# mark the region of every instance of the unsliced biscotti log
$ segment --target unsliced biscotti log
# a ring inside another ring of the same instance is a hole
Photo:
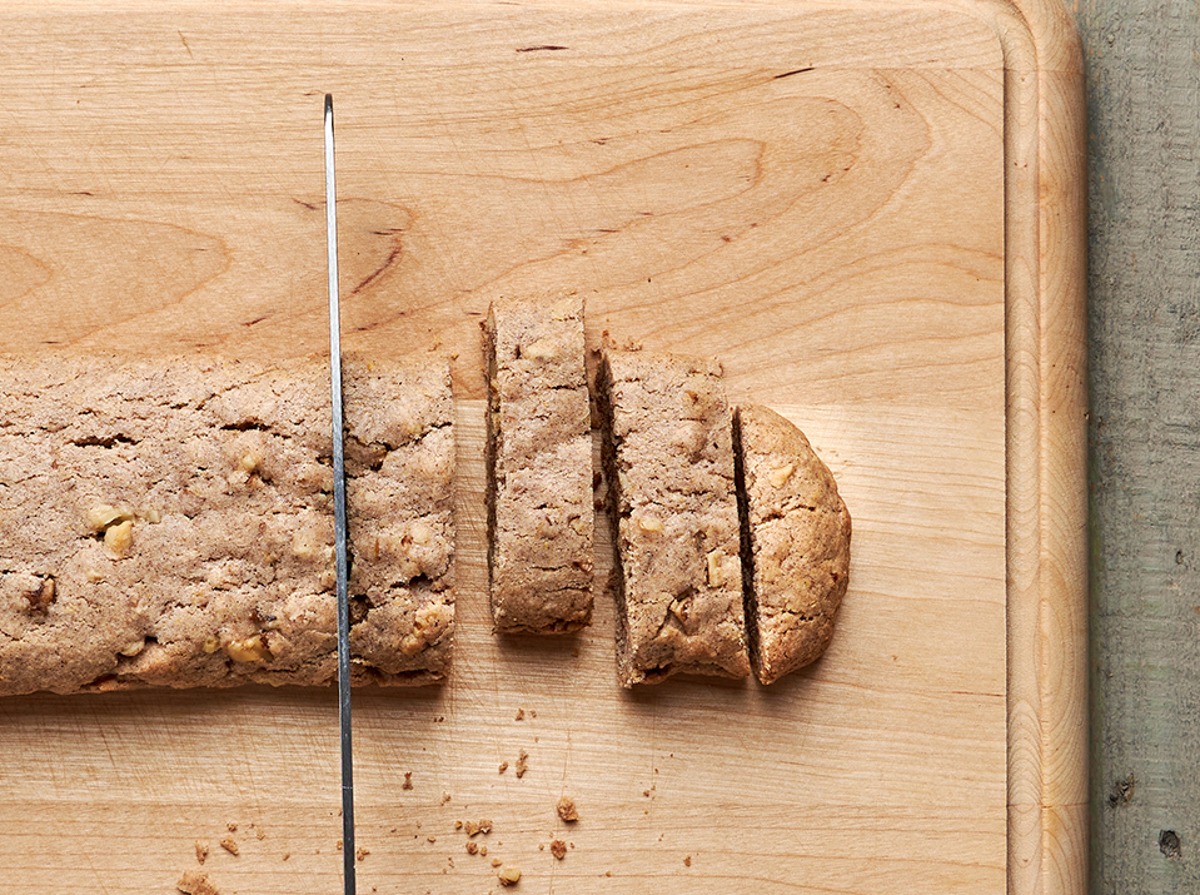
[[[330,404],[327,360],[303,360],[276,365],[185,357],[131,359],[62,355],[0,359],[0,421],[0,693],[69,692],[149,686],[230,686],[247,683],[323,685],[336,677],[336,611],[333,597]],[[353,664],[356,682],[403,683],[441,675],[451,627],[441,611],[422,622],[419,605],[395,613],[390,639],[400,646],[412,635],[424,643],[407,662],[379,664],[366,633],[386,621],[382,615],[351,636],[365,645]],[[360,434],[394,424],[360,413],[361,397],[347,397],[346,418],[352,435],[373,447],[381,470],[387,470],[395,445]],[[404,389],[405,375],[391,369],[379,373],[380,390]],[[368,551],[356,540],[356,581],[363,581]],[[371,413],[386,421],[391,411],[372,406]]]
[[[603,453],[613,531],[617,625],[618,678],[626,688],[640,682],[656,682],[678,672],[745,678],[750,671],[745,640],[731,412],[724,393],[720,366],[716,361],[640,352],[607,351],[602,361],[596,389],[603,421]]]
[[[590,624],[593,606],[593,540],[592,445],[588,385],[585,359],[582,298],[571,295],[493,301],[485,326],[485,352],[489,382],[487,459],[488,557],[491,609],[495,630],[543,633],[569,633]]]
[[[852,520],[830,471],[813,450],[805,435],[789,420],[768,408],[752,405],[738,408],[735,417],[735,444],[739,461],[739,495],[743,526],[743,563],[746,614],[751,660],[757,678],[765,685],[816,660],[826,649],[833,634],[837,612],[848,587]]]

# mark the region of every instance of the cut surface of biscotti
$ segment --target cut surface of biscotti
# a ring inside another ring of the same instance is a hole
[[[330,400],[327,359],[270,364],[189,357],[159,357],[134,360],[64,354],[60,356],[0,359],[6,389],[0,399],[0,673],[0,693],[121,689],[139,686],[230,686],[247,683],[323,685],[336,677],[336,609],[333,595]],[[380,657],[363,653],[353,657],[356,682],[404,683],[439,670],[412,672],[413,665],[373,664]],[[361,397],[347,395],[346,420],[352,434],[388,427],[360,413]],[[420,606],[396,621],[388,636],[401,643],[412,633]],[[389,469],[391,442],[363,436],[381,470]],[[357,580],[367,575],[364,544],[356,537]],[[377,384],[383,392],[404,387],[386,371]],[[385,418],[394,411],[372,407]]]
[[[496,630],[559,633],[575,631],[589,624],[592,616],[593,541],[592,446],[588,387],[584,350],[583,307],[580,296],[567,294],[535,299],[513,299],[493,301],[485,327],[485,350],[489,382],[487,462],[488,470],[488,557],[492,619]]]
[[[713,360],[637,352],[607,351],[601,364],[596,391],[603,421],[603,453],[613,531],[617,625],[618,678],[626,688],[640,682],[656,682],[680,672],[741,678],[750,674],[744,625],[731,412],[723,390],[720,365]]]
[[[753,405],[737,409],[734,432],[739,461],[747,624],[752,664],[757,678],[765,685],[816,660],[826,649],[833,634],[836,616],[849,582],[851,518],[829,469],[817,456],[804,434],[789,420],[769,408]]]

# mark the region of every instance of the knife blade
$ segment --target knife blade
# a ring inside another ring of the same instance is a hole
[[[344,895],[354,895],[356,888],[353,801],[348,583],[348,565],[345,462],[340,333],[340,309],[338,285],[337,227],[334,152],[333,106],[332,95],[326,93],[324,104],[324,137],[328,274],[333,451],[332,455],[335,528],[335,564],[338,633],[337,644],[343,845]]]

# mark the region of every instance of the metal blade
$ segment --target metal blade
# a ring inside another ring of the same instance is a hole
[[[344,895],[355,895],[355,846],[354,837],[350,670],[346,493],[340,336],[340,313],[338,283],[336,203],[332,95],[325,95],[324,120],[329,306],[333,453],[333,485],[335,524],[335,557],[338,634],[338,677],[343,837]]]

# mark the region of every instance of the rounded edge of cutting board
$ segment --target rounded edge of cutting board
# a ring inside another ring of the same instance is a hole
[[[1062,0],[985,0],[975,8],[990,17],[1005,54],[1007,470],[1008,490],[1008,892],[1012,895],[1085,895],[1087,888],[1088,844],[1087,536],[1086,141],[1082,50],[1075,22]]]

